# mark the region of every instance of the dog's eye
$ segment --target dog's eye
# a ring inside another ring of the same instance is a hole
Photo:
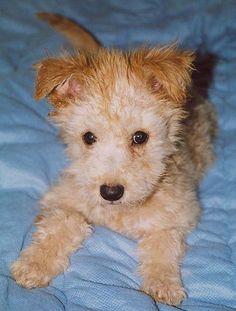
[[[140,131],[136,131],[138,132],[135,132],[132,138],[132,143],[138,145],[136,144],[141,144],[145,143],[148,139],[148,134],[144,132]]]
[[[96,137],[93,133],[89,131],[90,132],[86,132],[83,136],[83,140],[85,144],[90,145],[91,145],[96,142],[97,138]]]

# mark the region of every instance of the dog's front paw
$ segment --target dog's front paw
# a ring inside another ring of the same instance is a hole
[[[161,280],[155,279],[157,280],[150,280],[146,282],[145,283],[142,289],[145,292],[153,297],[155,301],[166,304],[171,305],[177,306],[178,305],[186,298],[186,293],[184,289],[179,283],[169,279],[165,279]]]
[[[59,273],[56,268],[56,266],[52,259],[52,258],[44,256],[38,253],[34,254],[27,254],[26,250],[18,259],[17,261],[12,264],[11,271],[13,276],[18,284],[25,288],[46,287],[49,283],[53,277]]]

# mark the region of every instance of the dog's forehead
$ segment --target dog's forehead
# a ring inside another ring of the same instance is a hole
[[[147,110],[153,110],[157,107],[156,98],[144,87],[140,81],[133,79],[128,79],[126,75],[119,74],[118,76],[114,76],[112,83],[102,85],[100,90],[93,93],[87,99],[91,110],[96,110],[99,114],[103,115],[107,118],[116,120],[120,117],[124,118],[132,116],[134,117],[138,115],[139,113],[143,113]]]
[[[141,129],[151,129],[161,125],[163,121],[160,115],[156,111],[156,105],[153,98],[142,90],[136,89],[134,85],[129,84],[124,78],[116,81],[115,87],[113,88],[113,92],[111,92],[106,96],[104,93],[91,95],[86,98],[83,103],[76,105],[72,118],[74,127],[85,130],[90,129],[95,131],[100,130],[119,134],[124,131],[131,132]]]
[[[73,126],[84,130],[89,129],[95,130],[100,129],[104,131],[109,131],[112,129],[117,133],[121,130],[125,130],[129,132],[140,129],[151,128],[161,123],[161,117],[157,112],[157,106],[156,97],[151,94],[149,90],[147,90],[140,80],[133,76],[127,77],[125,70],[111,76],[113,79],[109,79],[105,75],[102,80],[94,80],[89,89],[85,91],[85,96],[82,101],[80,100],[75,107],[72,118],[73,118]]]

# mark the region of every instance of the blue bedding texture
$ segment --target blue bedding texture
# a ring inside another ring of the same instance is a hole
[[[220,310],[225,311],[236,310],[236,133],[236,1],[229,1],[150,0],[144,1],[133,0],[67,1],[51,0],[33,1],[1,0],[0,6],[0,192],[0,311],[7,311],[82,311],[90,310],[109,311],[123,311],[186,310],[197,311]],[[148,42],[152,44],[169,42],[178,39],[183,47],[199,50],[203,54],[212,55],[215,60],[212,69],[212,78],[208,86],[208,97],[215,107],[219,118],[219,134],[216,142],[217,160],[201,184],[199,193],[203,209],[201,221],[198,227],[188,238],[188,249],[182,266],[183,280],[188,292],[188,297],[179,308],[157,304],[148,296],[138,290],[141,281],[135,270],[139,264],[135,252],[136,242],[102,227],[95,227],[93,236],[85,243],[84,247],[73,255],[68,270],[61,274],[46,288],[29,290],[19,287],[12,278],[9,271],[10,264],[16,259],[20,252],[30,241],[33,229],[33,220],[38,211],[38,199],[57,178],[59,173],[66,164],[63,145],[59,141],[56,128],[47,120],[47,114],[50,108],[46,101],[37,104],[33,99],[34,75],[32,64],[49,53],[53,53],[67,47],[68,43],[46,25],[38,21],[34,14],[40,11],[57,12],[77,20],[94,33],[105,46],[128,48]]]

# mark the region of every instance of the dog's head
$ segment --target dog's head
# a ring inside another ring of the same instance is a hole
[[[52,118],[59,126],[66,144],[69,157],[72,161],[69,170],[78,186],[78,191],[85,194],[89,204],[116,204],[122,206],[135,205],[150,196],[157,185],[166,168],[167,160],[175,150],[176,144],[180,137],[181,123],[184,116],[184,105],[186,101],[187,89],[191,81],[190,77],[191,73],[193,56],[191,52],[181,52],[176,50],[175,46],[151,49],[145,48],[126,53],[100,49],[96,55],[79,54],[74,56],[67,56],[59,58],[48,58],[36,65],[37,74],[35,98],[38,100],[47,96],[55,109]]]

